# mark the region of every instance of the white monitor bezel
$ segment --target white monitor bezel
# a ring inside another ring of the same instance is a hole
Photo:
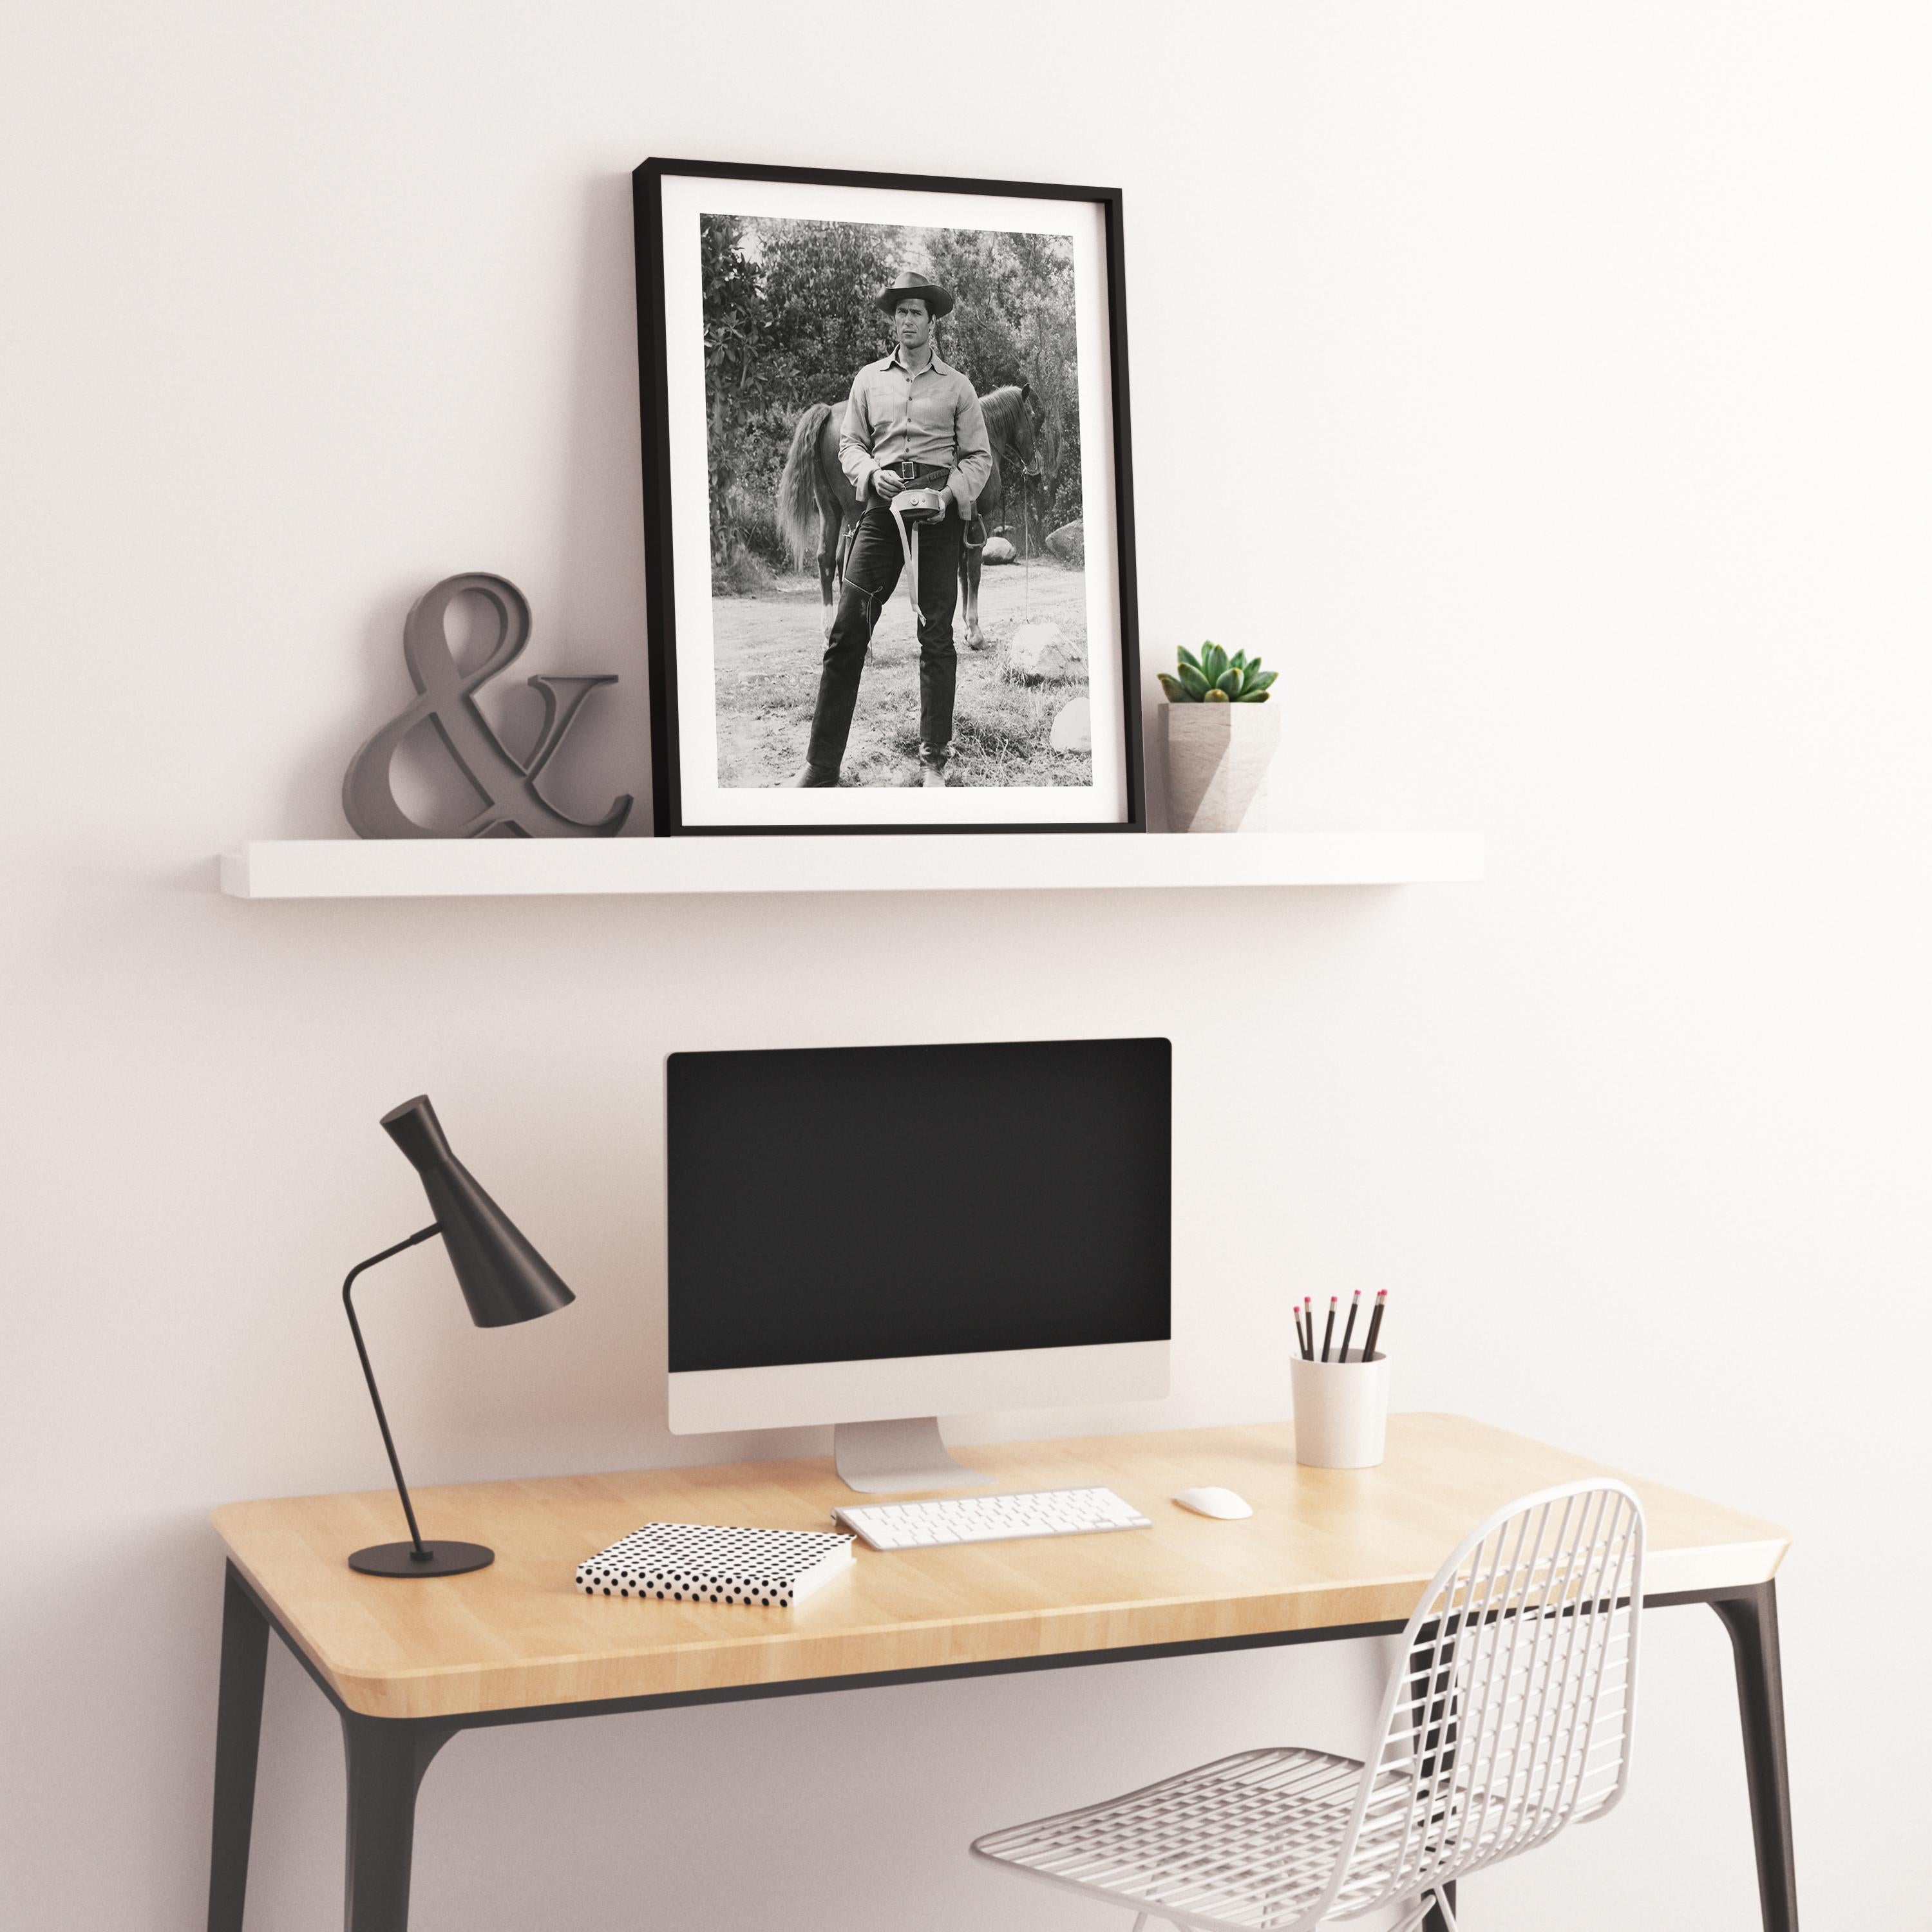
[[[1124,1400],[1162,1399],[1170,1392],[1168,1340],[964,1354],[668,1372],[668,1426],[680,1435],[1081,1406]]]

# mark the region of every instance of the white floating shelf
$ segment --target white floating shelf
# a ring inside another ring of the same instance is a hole
[[[1484,866],[1480,835],[1456,832],[1370,832],[1243,835],[1003,834],[745,836],[628,838],[254,842],[222,855],[221,889],[232,896],[254,899],[614,894],[672,894],[1380,885],[1480,880]]]

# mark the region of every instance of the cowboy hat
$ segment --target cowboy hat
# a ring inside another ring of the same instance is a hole
[[[912,271],[902,272],[879,294],[877,306],[890,316],[900,302],[911,297],[924,300],[930,315],[935,318],[947,315],[955,305],[952,295]]]

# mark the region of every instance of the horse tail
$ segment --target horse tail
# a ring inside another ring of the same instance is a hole
[[[780,478],[774,508],[775,521],[797,566],[802,568],[816,544],[811,518],[817,506],[816,443],[824,424],[832,412],[830,405],[820,402],[809,406],[802,414],[796,426]]]

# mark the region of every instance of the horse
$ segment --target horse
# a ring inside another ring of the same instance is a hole
[[[817,559],[821,592],[823,635],[829,638],[844,569],[860,514],[859,501],[838,460],[844,406],[820,403],[810,405],[798,418],[780,478],[775,505],[775,521],[795,561],[802,567],[812,548],[811,517],[815,508],[818,517]],[[1036,429],[1025,386],[1007,385],[980,398],[992,454],[992,471],[975,507],[975,522],[987,532],[996,526],[1003,504],[1003,458],[1015,475],[1030,478],[1041,473]],[[970,530],[959,567],[969,648],[984,647],[976,613],[982,543],[972,542]]]
[[[1024,510],[1027,481],[1040,477],[1042,470],[1034,419],[1028,403],[1028,385],[998,388],[980,400],[994,458],[988,482],[975,506],[975,521],[981,526],[980,542],[971,542],[972,531],[962,553],[960,573],[964,610],[964,641],[971,650],[983,649],[984,641],[979,621],[978,602],[985,537],[1000,526],[1004,506],[1002,452],[1019,482],[1015,498]]]

